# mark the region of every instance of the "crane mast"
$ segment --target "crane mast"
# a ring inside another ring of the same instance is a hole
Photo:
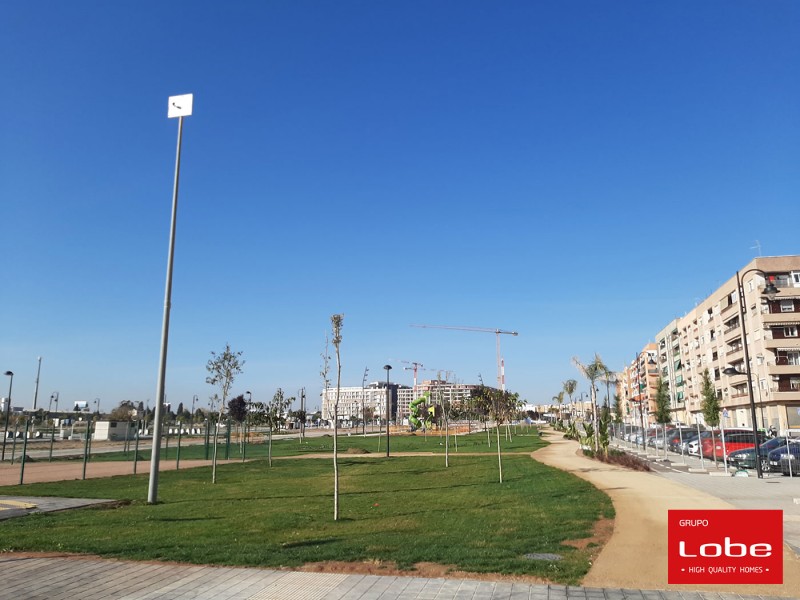
[[[486,328],[462,326],[431,325],[419,324],[412,324],[411,327],[424,328],[430,328],[454,330],[469,331],[489,333],[494,333],[496,337],[497,382],[498,388],[505,392],[505,384],[504,361],[501,357],[500,348],[500,335],[505,334],[514,336],[518,336],[518,332],[514,331],[504,330],[497,328]]]

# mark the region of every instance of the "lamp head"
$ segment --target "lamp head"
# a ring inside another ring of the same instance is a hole
[[[7,376],[13,377],[14,373],[10,371],[6,371],[5,374]]]
[[[778,288],[773,284],[775,283],[769,281],[762,292],[762,294],[766,296],[771,301],[775,299],[775,297],[779,292]]]
[[[742,375],[746,374],[733,367],[727,367],[722,371],[724,375],[725,374],[730,376],[735,375]]]
[[[388,371],[392,369],[392,366],[387,364],[386,366],[385,364],[383,368]]]

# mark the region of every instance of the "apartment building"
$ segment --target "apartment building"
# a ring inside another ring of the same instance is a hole
[[[473,390],[477,389],[480,386],[473,384],[456,383],[439,379],[424,381],[416,386],[414,397],[418,397],[427,392],[435,403],[444,402],[448,403],[452,406],[462,404],[470,399]]]
[[[625,421],[638,425],[652,423],[655,410],[655,397],[659,375],[656,344],[650,343],[643,347],[632,360],[618,375],[616,393],[622,404],[623,417]]]
[[[359,421],[365,418],[369,421],[376,419],[386,420],[387,383],[378,381],[371,383],[364,387],[340,387],[339,392],[338,416],[340,421]],[[409,386],[391,383],[389,385],[391,420],[395,421],[398,417],[398,410],[401,402],[405,404],[406,417],[411,398],[412,390]],[[334,418],[334,406],[336,398],[336,388],[332,387],[321,392],[321,408],[322,418],[331,422]]]
[[[438,379],[424,381],[414,387],[390,383],[392,422],[403,423],[408,418],[412,401],[427,392],[436,403],[441,400],[454,404],[461,403],[470,397],[472,391],[477,385],[456,383]],[[385,419],[386,407],[386,382],[374,382],[365,387],[340,387],[340,394],[338,414],[340,421],[360,421],[365,414],[368,420],[376,418]],[[322,419],[332,420],[336,391],[335,387],[321,393]]]
[[[738,275],[743,292],[743,309],[740,303],[737,276],[732,277],[685,316],[672,321],[655,336],[655,363],[657,375],[667,384],[673,421],[688,423],[704,423],[702,412],[702,375],[707,368],[722,409],[722,426],[752,427],[747,371],[751,372],[757,427],[800,432],[800,257],[796,256],[758,257],[742,268]],[[645,385],[652,395],[647,402],[651,422],[655,389],[647,381]],[[778,289],[772,299],[764,293],[768,283]],[[637,375],[627,368],[623,378],[631,379]],[[632,399],[634,388],[628,382],[628,393]],[[641,360],[635,368],[641,373]],[[749,364],[745,358],[745,350],[749,357]]]

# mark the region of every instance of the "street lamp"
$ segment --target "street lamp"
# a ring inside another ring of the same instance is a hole
[[[151,456],[151,463],[148,490],[148,504],[156,504],[158,496],[158,487],[161,435],[161,423],[165,398],[165,386],[171,300],[172,282],[177,212],[183,121],[185,116],[191,116],[193,107],[193,94],[186,94],[169,97],[168,110],[168,118],[178,118],[178,130],[171,217],[170,236],[168,254],[164,309],[163,313],[159,368],[157,386]]]
[[[51,411],[52,403],[55,402],[57,407],[59,396],[59,392],[52,392],[50,399],[50,403],[48,407],[48,417],[51,421],[51,436],[49,454],[49,462],[53,461],[52,460],[52,455],[54,440],[54,432],[55,430],[54,421],[51,416]]]
[[[198,400],[198,396],[195,394],[192,399],[192,406],[191,421],[191,425],[193,428],[195,413],[195,404]]]
[[[744,290],[741,281],[741,277],[751,272],[760,273],[767,280],[767,274],[757,268],[753,268],[746,271],[740,275],[739,271],[736,272],[737,293],[739,301],[739,307],[745,363],[746,367],[744,374],[733,367],[727,367],[722,372],[727,375],[746,375],[747,381],[752,427],[756,470],[758,478],[763,478],[759,450],[757,421],[751,370],[745,318],[745,311]],[[771,301],[780,292],[773,283],[768,281],[762,293]]]
[[[391,394],[389,385],[390,371],[393,367],[387,364],[383,367],[386,371],[386,406],[387,432],[386,458],[390,457],[390,429],[391,407]]]
[[[6,398],[5,423],[4,438],[3,436],[2,456],[0,461],[4,461],[5,457],[5,452],[7,435],[8,431],[9,417],[11,401],[11,394],[12,390],[13,378],[14,373],[10,371],[6,371],[5,375],[10,377],[8,398]]]
[[[366,430],[365,407],[365,392],[366,382],[369,370],[367,366],[365,369],[362,380],[362,393],[361,398],[362,408],[361,412],[362,424],[362,432],[364,437],[366,437]]]

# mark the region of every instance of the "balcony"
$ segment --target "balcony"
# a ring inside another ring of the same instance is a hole
[[[768,367],[768,371],[770,375],[800,375],[800,365],[790,365],[785,363],[776,365],[770,361],[767,363]]]
[[[726,328],[723,332],[723,339],[726,343],[730,344],[731,341],[741,337],[741,329],[738,323],[736,325]]]
[[[800,325],[800,312],[790,312],[786,313],[778,312],[773,313],[765,313],[761,315],[763,324],[766,326],[785,325]]]
[[[746,373],[740,373],[742,374],[726,376],[730,387],[736,387],[742,385],[746,382]],[[737,370],[741,370],[744,368],[741,364],[736,366]]]
[[[737,302],[734,302],[730,304],[721,309],[720,314],[721,315],[725,315],[727,314],[734,309],[737,308],[738,304]]]
[[[729,349],[726,354],[725,357],[726,362],[735,362],[743,359],[743,346],[738,347]]]
[[[800,351],[800,337],[784,338],[765,338],[763,341],[765,347],[770,350],[785,349],[788,351]]]

